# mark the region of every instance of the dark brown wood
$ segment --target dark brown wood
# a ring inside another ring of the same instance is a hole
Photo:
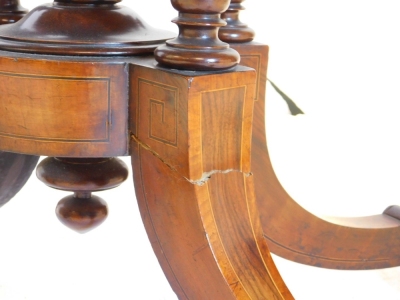
[[[20,191],[27,181],[31,175],[38,161],[39,157],[35,156],[12,153],[0,151],[0,207],[4,205]]]
[[[241,55],[243,64],[251,67],[257,70],[258,78],[258,94],[255,101],[253,127],[252,150],[252,171],[254,175],[256,197],[261,216],[261,221],[265,237],[272,252],[287,259],[297,262],[319,267],[350,270],[385,268],[400,265],[400,222],[397,218],[398,207],[394,206],[387,209],[384,213],[379,215],[355,218],[327,218],[323,219],[310,213],[303,208],[293,199],[286,192],[275,175],[268,152],[265,128],[265,95],[268,54],[268,46],[254,43],[232,43],[231,47],[237,50]]]
[[[0,25],[5,24],[9,24],[14,23],[21,19],[21,18],[27,14],[28,10],[21,6],[19,0],[0,0]]]
[[[49,158],[44,159],[38,166],[36,174],[39,179],[47,185],[53,188],[69,191],[73,191],[74,195],[63,198],[58,204],[56,210],[57,216],[63,224],[76,231],[84,233],[96,227],[102,223],[107,216],[107,205],[100,197],[90,195],[92,192],[105,190],[117,187],[128,177],[128,168],[122,160],[115,158]]]
[[[203,1],[195,0],[182,1],[178,0],[171,0],[173,7],[179,12],[179,16],[172,21],[179,26],[179,36],[172,40],[168,40],[165,45],[158,47],[155,52],[155,57],[158,62],[166,66],[174,68],[194,70],[214,70],[230,68],[238,64],[240,58],[237,52],[229,48],[229,45],[219,40],[218,35],[218,29],[227,23],[220,18],[220,14],[228,8],[229,0],[207,0]]]
[[[41,161],[37,168],[37,175],[39,179],[49,186],[58,189],[77,192],[96,191],[100,191],[115,188],[125,181],[128,175],[127,167],[123,161],[117,158],[59,158],[49,157]]]
[[[180,299],[293,299],[274,265],[261,229],[259,215],[254,197],[253,176],[250,171],[250,149],[252,116],[255,91],[255,74],[253,70],[242,67],[233,72],[217,73],[173,71],[166,69],[157,69],[150,59],[147,64],[131,67],[131,104],[130,108],[132,137],[132,159],[135,187],[141,213],[150,241],[169,282]]]
[[[134,12],[127,7],[114,5],[117,1],[78,1],[56,1],[52,4],[44,4],[32,10],[26,18],[11,26],[0,28],[0,49],[21,52],[47,54],[108,56],[129,55],[150,53],[167,39],[174,37],[173,33],[154,29],[145,22]]]
[[[75,193],[75,194],[66,197],[59,201],[56,208],[56,214],[61,223],[79,233],[85,233],[97,227],[103,223],[107,217],[108,213],[107,203],[99,197],[92,195],[84,195]]]
[[[220,28],[219,33],[219,38],[223,41],[229,43],[238,43],[249,42],[253,40],[255,36],[255,31],[247,26],[247,24],[241,22],[239,17],[240,11],[245,9],[241,4],[246,0],[231,0],[228,10],[223,13],[221,17],[227,22],[227,25]]]

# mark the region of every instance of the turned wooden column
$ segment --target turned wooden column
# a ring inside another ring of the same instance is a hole
[[[21,19],[24,15],[26,15],[28,11],[20,5],[20,1],[18,0],[0,0],[0,25],[3,24],[7,24],[14,23]]]
[[[179,16],[172,21],[179,26],[179,36],[175,39],[166,41],[166,45],[158,47],[155,52],[155,57],[158,62],[166,66],[182,69],[201,70],[214,70],[231,68],[239,63],[240,57],[236,51],[230,48],[228,44],[221,41],[218,37],[218,29],[227,23],[220,18],[220,14],[228,8],[229,0],[220,0],[216,1],[208,0],[191,0],[185,1],[171,0],[173,7],[179,12]]]
[[[240,11],[245,9],[242,3],[246,0],[231,0],[229,7],[222,15],[222,19],[224,19],[227,23],[227,25],[221,28],[219,32],[219,38],[223,41],[230,43],[238,43],[249,42],[253,40],[255,35],[255,31],[247,26],[247,24],[241,22],[239,17]]]

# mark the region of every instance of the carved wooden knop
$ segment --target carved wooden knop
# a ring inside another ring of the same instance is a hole
[[[37,168],[37,177],[48,186],[61,190],[72,191],[75,193],[64,198],[58,203],[56,210],[56,215],[63,224],[77,232],[84,233],[100,225],[107,218],[107,205],[105,201],[98,197],[90,194],[94,191],[100,191],[110,189],[119,186],[128,177],[128,170],[126,165],[121,160],[114,158],[55,158],[49,157],[42,161]]]

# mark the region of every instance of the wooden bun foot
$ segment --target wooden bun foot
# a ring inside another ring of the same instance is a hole
[[[49,157],[44,160],[38,165],[37,172],[37,177],[48,186],[58,189],[70,191],[74,191],[74,194],[63,198],[58,204],[56,210],[56,215],[63,224],[72,229],[80,233],[84,233],[93,229],[102,223],[107,218],[107,205],[105,201],[96,196],[90,194],[94,191],[100,191],[110,189],[119,186],[128,177],[128,169],[124,162],[116,158],[55,158]]]

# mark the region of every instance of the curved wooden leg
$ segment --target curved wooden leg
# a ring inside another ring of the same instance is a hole
[[[253,189],[253,177],[250,171],[250,150],[251,128],[254,87],[254,72],[248,70],[210,75],[205,73],[165,71],[151,67],[135,67],[131,75],[133,98],[131,113],[135,118],[132,137],[132,161],[136,193],[143,220],[153,248],[170,283],[180,299],[293,299],[280,276],[271,258],[261,227]]]
[[[25,184],[31,175],[38,161],[39,157],[37,156],[19,154],[0,151],[0,207],[7,203],[8,201],[18,193]]]
[[[242,55],[242,63],[258,70],[258,94],[254,110],[252,150],[252,170],[254,174],[256,197],[261,216],[261,221],[265,237],[272,252],[287,259],[297,262],[325,268],[344,269],[370,269],[391,267],[400,265],[400,207],[390,207],[383,214],[361,218],[334,218],[327,220],[322,219],[308,212],[293,200],[284,189],[275,175],[268,153],[265,126],[265,94],[268,46],[252,43],[246,44],[230,44]]]

